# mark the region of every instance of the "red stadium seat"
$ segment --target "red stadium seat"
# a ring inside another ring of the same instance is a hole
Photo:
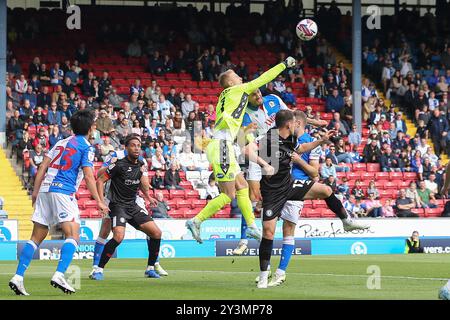
[[[184,218],[184,211],[182,210],[177,210],[171,209],[173,210],[168,211],[169,216],[172,218],[176,219],[180,219]]]
[[[304,217],[311,218],[320,218],[321,216],[321,210],[319,209],[307,209],[309,210],[304,210],[304,212],[302,212],[302,215],[304,215]]]
[[[313,208],[313,204],[312,200],[305,200],[304,202],[304,206],[305,210],[306,208],[310,209],[308,208]]]
[[[89,191],[87,190],[78,190],[77,195],[79,199],[81,198],[85,198],[90,199],[91,197],[91,195]]]
[[[214,217],[215,218],[230,218],[230,211],[228,210],[221,210],[215,214]]]
[[[361,173],[359,172],[348,172],[347,174],[347,178],[350,180],[357,180],[361,178]]]
[[[196,190],[185,190],[185,195],[186,199],[198,199],[199,197],[199,192]]]
[[[315,209],[327,208],[327,205],[325,201],[323,200],[313,200],[312,203],[312,207]]]
[[[443,210],[443,208],[426,208],[425,210],[424,208],[425,213],[425,217],[441,217]]]
[[[179,199],[181,200],[177,200],[177,209],[190,209],[191,207],[191,201],[185,200]]]
[[[418,214],[421,217],[426,217],[424,210],[425,209],[419,208],[413,208],[415,209],[411,209],[411,212]]]
[[[378,163],[367,163],[367,171],[370,172],[380,172],[381,168],[380,169],[380,164]]]
[[[384,180],[389,180],[389,173],[387,172],[379,172],[375,173],[375,178],[377,181]]]
[[[392,181],[399,180],[403,180],[403,173],[401,172],[390,172],[389,175],[390,180]]]
[[[195,199],[191,201],[192,203],[192,207],[195,208],[201,208],[201,209],[206,206],[207,202],[207,200],[199,199]]]
[[[417,173],[413,172],[403,172],[403,179],[406,180],[417,180]]]
[[[336,216],[334,212],[328,209],[321,209],[321,217],[324,218],[336,218]]]
[[[84,201],[84,208],[87,209],[97,209],[97,204],[96,200],[86,200],[88,201]]]
[[[398,190],[398,181],[383,181],[384,185],[384,189],[391,190]]]
[[[375,177],[375,173],[373,172],[361,172],[361,179],[364,180],[365,180],[369,181],[374,179]]]
[[[192,210],[184,210],[183,213],[183,217],[187,219],[190,219],[197,215],[197,213],[200,211]]]
[[[366,171],[367,169],[367,167],[365,163],[353,163],[352,167],[354,172],[362,171]]]
[[[177,206],[177,204],[179,200],[175,199],[167,199],[169,200],[165,200],[168,205],[171,209],[175,209],[179,208]]]
[[[170,190],[169,193],[170,195],[170,199],[179,198],[179,199],[183,199],[185,198],[185,194],[184,190]]]
[[[398,183],[398,187],[399,191],[401,189],[405,189],[409,188],[410,182],[411,181],[401,181]]]

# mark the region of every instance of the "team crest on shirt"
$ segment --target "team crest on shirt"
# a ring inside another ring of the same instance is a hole
[[[120,221],[121,223],[125,223],[125,218],[124,217],[120,217]]]
[[[271,217],[273,215],[273,211],[271,210],[266,210],[264,214],[268,217]]]
[[[68,213],[64,212],[59,213],[58,215],[60,219],[64,219],[68,217]]]
[[[232,173],[230,173],[229,176],[230,179],[234,179],[234,174]]]
[[[269,101],[269,105],[272,109],[275,105],[275,102],[271,101]]]

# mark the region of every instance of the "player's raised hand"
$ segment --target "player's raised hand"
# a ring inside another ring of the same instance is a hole
[[[332,137],[336,136],[337,132],[336,130],[328,130],[327,132],[326,130],[322,136],[322,139],[324,143],[328,143]]]
[[[244,128],[245,135],[246,134],[250,134],[256,131],[258,127],[257,123],[250,123],[249,125]]]
[[[152,207],[156,207],[158,204],[158,202],[155,198],[149,197],[149,205]]]
[[[100,201],[97,203],[99,211],[105,216],[109,213],[110,209],[109,208],[103,201]]]
[[[297,152],[293,152],[291,156],[291,160],[292,162],[296,162],[296,161],[300,160],[300,156]]]
[[[284,62],[287,68],[291,68],[295,67],[296,63],[296,59],[290,56],[289,57],[288,56]]]

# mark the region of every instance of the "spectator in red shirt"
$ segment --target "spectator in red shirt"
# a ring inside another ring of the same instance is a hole
[[[34,148],[35,147],[39,144],[41,145],[45,152],[49,150],[50,145],[49,144],[49,140],[45,133],[46,130],[44,128],[40,128],[38,133],[34,139],[32,144]]]

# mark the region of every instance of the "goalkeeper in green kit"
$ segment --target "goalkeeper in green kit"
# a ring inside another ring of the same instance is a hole
[[[194,239],[201,243],[200,228],[201,223],[214,215],[235,198],[247,224],[247,237],[261,241],[261,232],[256,225],[249,193],[248,185],[240,168],[233,145],[240,131],[249,96],[254,90],[269,83],[287,68],[295,67],[296,60],[289,56],[284,62],[280,63],[264,73],[259,77],[248,83],[242,83],[242,79],[232,70],[228,70],[219,76],[219,83],[223,89],[220,95],[216,109],[216,119],[213,137],[206,150],[208,160],[211,164],[216,181],[218,181],[221,192],[217,197],[209,201],[207,205],[193,218],[186,222],[186,226],[190,231]],[[274,169],[261,159],[259,164],[265,174],[272,175]]]

